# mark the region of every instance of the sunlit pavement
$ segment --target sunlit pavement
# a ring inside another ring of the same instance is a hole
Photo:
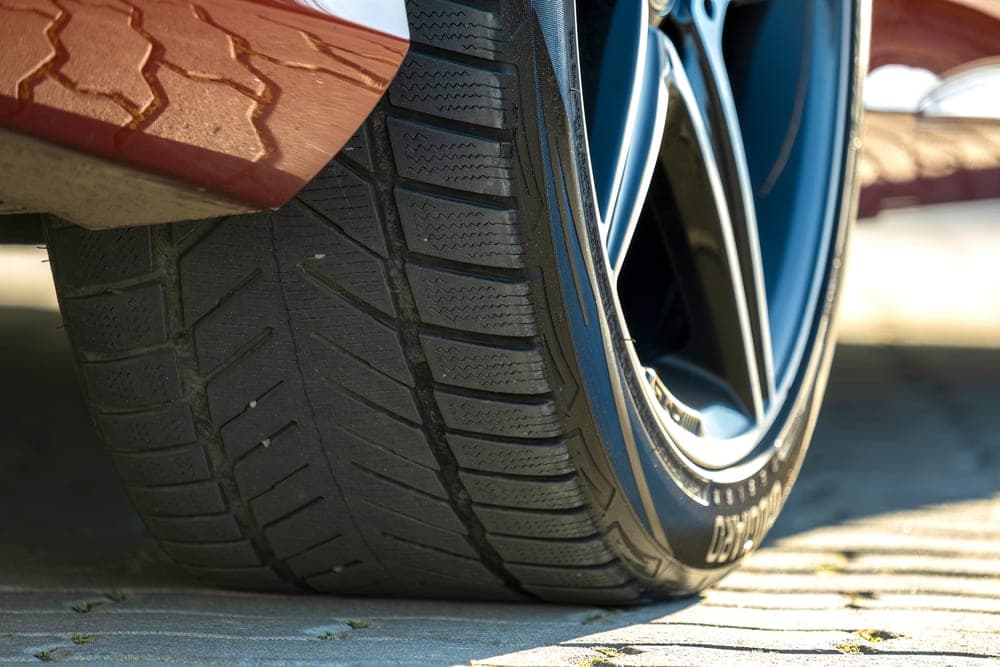
[[[0,447],[0,661],[83,660],[142,662],[311,661],[348,664],[647,665],[751,662],[996,664],[1000,653],[1000,267],[1000,203],[889,215],[861,226],[855,238],[844,307],[844,326],[824,413],[806,466],[770,541],[735,574],[700,599],[629,610],[255,595],[213,590],[193,582],[161,556],[130,510],[81,404],[70,357],[39,253],[28,249],[0,252],[0,354],[3,443]]]
[[[863,222],[855,228],[849,253],[840,330],[842,341],[875,345],[893,344],[970,347],[1000,347],[1000,199],[983,202],[936,206],[884,213],[875,219]]]

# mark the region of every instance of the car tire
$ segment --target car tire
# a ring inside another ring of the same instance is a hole
[[[782,504],[800,465],[815,417],[831,352],[830,327],[851,200],[856,104],[844,117],[843,166],[839,173],[836,237],[823,258],[822,298],[799,379],[778,430],[759,455],[707,477],[679,453],[664,450],[616,342],[614,300],[587,238],[593,219],[577,102],[559,69],[558,43],[543,37],[551,17],[526,2],[468,3],[418,0],[408,2],[413,46],[388,95],[344,149],[296,198],[279,211],[153,227],[90,231],[53,219],[46,238],[62,311],[94,422],[145,525],[169,556],[197,576],[230,587],[360,594],[627,604],[700,591],[722,577],[759,543]]]

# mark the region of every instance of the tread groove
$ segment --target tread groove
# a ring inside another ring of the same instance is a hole
[[[226,359],[222,361],[214,368],[204,375],[206,382],[210,383],[255,351],[255,349],[273,337],[274,331],[272,327],[265,327],[253,337],[242,344]]]
[[[278,562],[263,533],[255,524],[248,505],[242,503],[233,472],[232,462],[227,460],[219,429],[211,423],[208,394],[209,379],[193,373],[184,377],[189,394],[189,401],[195,416],[196,429],[204,446],[213,473],[217,478],[217,486],[226,508],[235,520],[241,533],[246,536],[253,549],[271,573],[260,578],[263,585],[285,584],[293,580],[292,574]],[[180,225],[172,229],[160,228],[157,239],[167,267],[166,271],[173,288],[168,290],[168,311],[177,342],[179,361],[192,369],[197,369],[197,356],[192,328],[186,327],[181,285],[181,260],[193,249],[220,230],[228,219],[204,223],[194,223],[180,239],[175,238]]]
[[[225,304],[242,291],[250,287],[262,277],[263,273],[261,268],[257,267],[250,272],[228,291],[221,295],[214,306],[198,316],[194,321],[189,324],[189,328],[194,329],[202,322],[222,308]]]
[[[319,289],[335,296],[370,317],[391,328],[397,327],[395,321],[370,304],[334,282],[308,265],[300,264],[298,268],[308,282]]]
[[[437,471],[423,463],[403,455],[398,452],[373,441],[370,436],[366,435],[351,427],[345,424],[338,424],[337,427],[362,441],[367,445],[395,458],[402,460],[408,464],[413,465],[433,473]]]
[[[262,531],[266,531],[271,528],[297,515],[324,501],[325,497],[319,496],[311,499],[300,505],[294,509],[266,523],[261,526]]]
[[[408,360],[411,372],[417,381],[416,395],[419,409],[424,420],[424,429],[440,469],[440,475],[450,494],[448,500],[469,532],[469,542],[480,555],[483,565],[513,591],[528,595],[514,575],[507,570],[501,557],[488,542],[486,529],[480,522],[473,509],[471,498],[459,475],[458,463],[446,440],[444,420],[437,406],[430,386],[433,376],[420,342],[420,330],[421,318],[403,253],[407,245],[404,231],[400,227],[399,214],[393,203],[393,185],[380,183],[383,205],[389,215],[385,217],[387,242],[396,252],[387,262],[389,279],[399,319],[400,335],[410,353]],[[377,146],[388,152],[393,152],[390,121],[387,116],[381,120],[381,131],[373,132]]]
[[[411,390],[409,386],[375,366],[368,360],[345,348],[319,332],[314,331],[310,333],[310,337],[338,353],[345,355],[386,379],[406,390]]]
[[[392,508],[374,501],[369,498],[363,498],[361,501],[378,510],[388,512],[393,514],[436,530],[447,532],[464,538],[465,534],[460,532],[441,527],[430,523],[424,520],[409,514],[398,509]]]
[[[413,493],[437,502],[444,501],[448,499],[438,496],[436,496],[423,490],[411,486],[401,481],[378,472],[356,461],[351,461],[351,465],[359,469],[366,474],[374,478],[402,489],[409,493]]]
[[[285,557],[284,560],[289,561],[311,551],[322,547],[344,537],[344,534],[335,534],[334,536],[321,540],[321,541],[304,548]],[[299,579],[307,579],[309,576],[303,576]],[[312,577],[316,575],[308,575]]]
[[[297,422],[291,421],[286,424],[257,443],[245,452],[232,459],[234,467],[258,452],[267,449],[271,446],[276,444],[277,439],[286,432],[293,428],[297,427]],[[257,498],[261,494],[255,494],[252,498]]]
[[[421,428],[421,424],[412,421],[390,410],[355,391],[345,386],[326,374],[322,374],[321,378],[331,389],[344,394],[369,408],[385,415],[391,419],[407,426]]]
[[[90,408],[95,415],[102,416],[125,416],[138,415],[178,405],[181,401],[177,399],[156,403],[146,404],[136,407],[118,407],[105,405],[92,401],[90,403]]]
[[[350,244],[363,253],[373,259],[378,261],[382,261],[381,257],[366,246],[358,241],[340,225],[330,218],[323,215],[311,204],[297,198],[293,201],[308,213],[311,219],[328,226],[332,228]],[[350,169],[352,174],[360,175],[352,169]]]
[[[417,541],[402,537],[383,531],[380,534],[386,538],[431,552],[452,558],[456,558],[472,562],[479,562],[471,557],[453,552]]]
[[[221,432],[227,426],[244,416],[248,410],[253,409],[251,404],[255,405],[261,402],[270,395],[284,385],[285,381],[281,380],[261,393],[244,406],[243,410],[232,417],[220,423],[218,428]]]
[[[265,490],[248,498],[246,502],[251,503],[274,490],[301,472],[309,468],[309,463],[305,463],[275,482]]]
[[[88,284],[86,288],[68,289],[60,289],[60,299],[64,302],[71,302],[77,300],[83,300],[98,296],[113,294],[132,290],[136,288],[151,287],[161,285],[164,275],[158,271],[150,274],[145,274],[137,277],[104,283]]]

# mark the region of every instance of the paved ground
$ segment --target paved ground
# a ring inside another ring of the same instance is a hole
[[[162,558],[129,508],[81,406],[69,355],[55,312],[22,308],[16,298],[0,310],[0,418],[4,423],[0,445],[0,661],[91,660],[124,662],[303,661],[350,664],[645,665],[750,662],[1000,664],[1000,350],[952,335],[946,347],[908,345],[894,326],[896,344],[846,344],[839,349],[825,412],[807,466],[769,543],[739,572],[699,599],[624,611],[593,608],[342,599],[307,596],[262,596],[216,591],[194,583]]]
[[[942,205],[888,212],[857,226],[853,235],[840,328],[841,339],[856,343],[996,347],[1000,345],[1000,199],[971,203]]]

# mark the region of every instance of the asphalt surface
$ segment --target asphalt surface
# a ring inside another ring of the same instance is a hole
[[[942,345],[913,344],[892,324],[893,344],[883,344],[858,321],[846,328],[865,344],[844,344],[838,350],[823,416],[803,474],[766,546],[720,586],[697,599],[627,610],[573,607],[260,595],[215,590],[193,581],[161,555],[130,508],[84,410],[58,314],[49,308],[27,308],[24,303],[47,304],[43,296],[0,298],[0,340],[0,661],[93,660],[104,662],[251,662],[352,664],[631,665],[766,663],[1000,664],[1000,349],[986,345],[981,330],[969,341],[956,332]]]

